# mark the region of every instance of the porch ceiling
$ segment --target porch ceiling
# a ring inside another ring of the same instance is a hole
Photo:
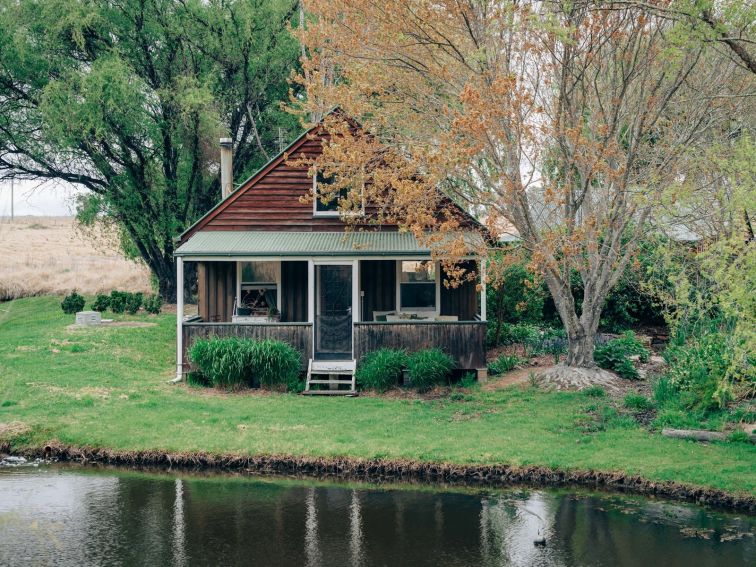
[[[203,231],[195,234],[175,251],[175,256],[188,257],[304,257],[316,256],[353,257],[384,257],[389,256],[406,257],[430,255],[430,248],[423,246],[411,233],[387,232],[356,232],[352,233],[334,232],[214,231]],[[468,233],[463,236],[471,246],[481,240],[477,234]]]

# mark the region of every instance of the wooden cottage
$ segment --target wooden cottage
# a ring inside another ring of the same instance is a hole
[[[186,351],[196,339],[212,336],[234,336],[281,339],[301,351],[303,370],[307,370],[308,384],[320,383],[331,384],[325,392],[335,393],[341,383],[354,389],[354,367],[363,355],[383,347],[416,350],[438,346],[453,357],[459,368],[485,372],[485,281],[479,290],[474,281],[453,288],[445,286],[439,263],[412,234],[398,231],[393,225],[370,226],[361,231],[347,231],[335,200],[327,203],[317,198],[320,176],[311,177],[307,167],[294,164],[298,158],[318,156],[323,148],[318,126],[305,133],[234,191],[231,180],[230,140],[222,140],[221,173],[224,196],[221,202],[180,236],[176,253],[179,290],[183,290],[184,262],[196,262],[198,278],[198,316],[184,317],[184,299],[179,291],[177,315],[177,379],[189,368]],[[469,257],[463,260],[480,275],[485,269],[479,258]],[[301,197],[315,195],[311,203]]]

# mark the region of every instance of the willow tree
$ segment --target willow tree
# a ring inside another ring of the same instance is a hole
[[[217,169],[218,137],[231,135],[236,156],[233,170],[237,178],[259,167],[296,133],[296,120],[279,108],[288,95],[288,77],[297,63],[299,47],[287,28],[298,7],[295,0],[122,0],[0,0],[0,155],[0,179],[55,179],[76,184],[90,190],[79,210],[80,219],[108,224],[118,230],[125,252],[144,261],[158,281],[161,295],[169,301],[176,297],[172,239],[219,200],[221,195]]]
[[[665,188],[680,174],[680,167],[705,132],[732,114],[731,106],[750,84],[732,80],[738,66],[712,52],[677,22],[644,7],[624,2],[504,2],[489,0],[388,0],[377,3],[364,0],[305,0],[313,19],[299,37],[308,50],[300,80],[309,94],[301,110],[315,116],[336,105],[360,123],[370,136],[359,142],[336,114],[326,121],[333,135],[318,165],[341,178],[364,179],[365,190],[379,200],[403,228],[421,234],[455,231],[454,223],[439,225],[432,211],[443,194],[480,215],[493,235],[500,226],[513,226],[546,283],[568,335],[569,348],[565,366],[557,368],[547,378],[572,384],[609,379],[594,367],[594,342],[605,299],[628,265]],[[571,294],[570,277],[576,272],[583,283],[582,303]]]

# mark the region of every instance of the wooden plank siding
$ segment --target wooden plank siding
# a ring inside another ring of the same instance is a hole
[[[440,291],[440,315],[454,315],[458,316],[460,321],[474,321],[478,314],[478,293],[475,281],[467,281],[455,288],[445,286],[442,280]],[[462,261],[459,265],[469,271],[477,272],[476,261]]]
[[[373,311],[387,311],[396,309],[396,260],[362,260],[360,264],[360,288],[364,293],[362,300],[362,312],[361,321],[373,321]]]
[[[230,321],[233,313],[233,304],[236,293],[236,262],[198,262],[197,270],[198,278],[198,314],[205,322],[217,322]]]
[[[196,322],[184,322],[182,329],[184,350],[183,357],[184,369],[190,368],[190,362],[188,358],[188,350],[196,340],[214,337],[227,337],[232,336],[251,339],[273,339],[280,340],[289,344],[301,353],[302,370],[306,370],[309,358],[312,352],[312,325],[308,323],[271,323],[249,324],[216,323]]]
[[[440,348],[453,357],[460,369],[478,369],[486,367],[485,346],[486,322],[468,322],[393,322],[389,323],[379,322],[363,322],[354,324],[354,354],[357,361],[366,354],[384,348],[400,349],[404,348],[411,352],[433,347]]]
[[[281,303],[280,310],[282,322],[305,322],[308,318],[308,261],[281,261]]]

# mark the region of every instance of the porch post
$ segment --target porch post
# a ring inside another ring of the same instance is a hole
[[[309,354],[308,358],[314,358],[315,340],[315,268],[314,261],[311,259],[308,260],[308,301],[307,305],[308,309],[308,321],[311,325],[312,341],[312,350]]]
[[[181,381],[183,378],[183,332],[182,328],[184,311],[184,273],[183,258],[179,256],[176,260],[177,278],[177,308],[176,315],[177,319],[176,323],[177,327],[177,354],[176,381]]]
[[[486,321],[487,314],[486,313],[486,271],[487,257],[482,257],[479,262],[480,266],[481,284],[481,314],[480,312],[481,321]]]

